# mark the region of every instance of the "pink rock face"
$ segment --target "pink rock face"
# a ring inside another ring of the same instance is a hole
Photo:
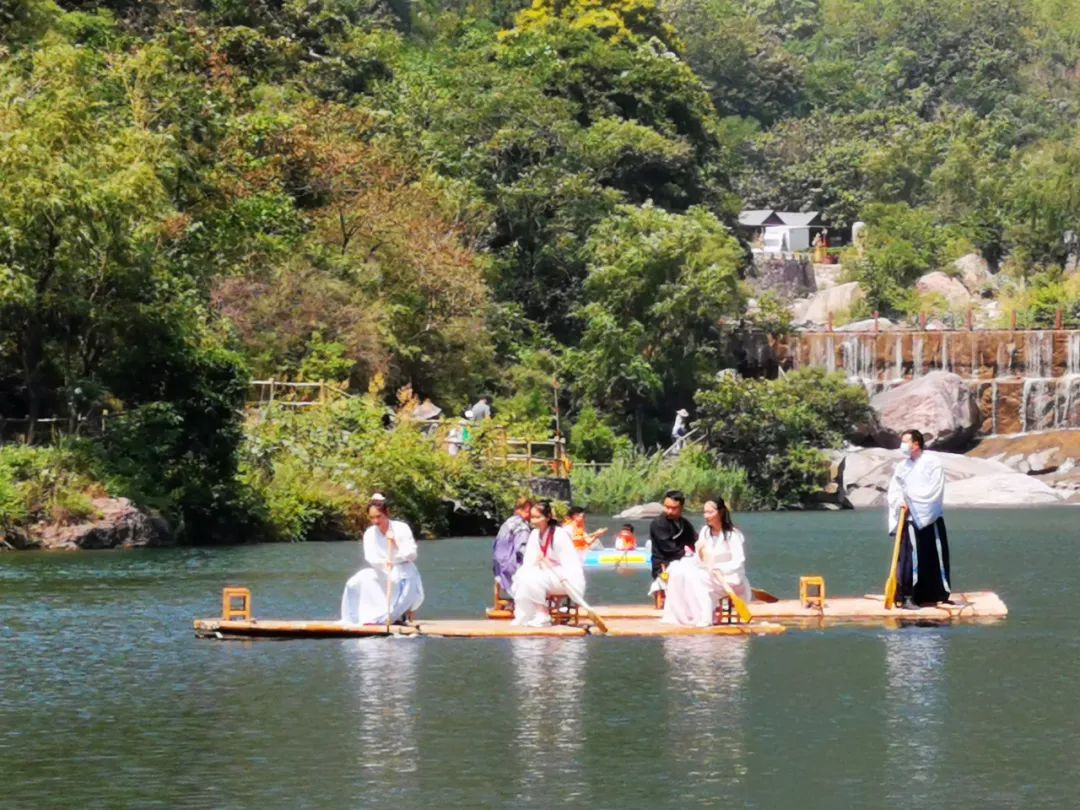
[[[970,444],[981,424],[982,418],[973,395],[961,377],[954,373],[933,372],[876,395],[870,401],[878,417],[880,427],[875,436],[876,443],[884,447],[897,447],[903,430],[918,429],[924,434],[929,449],[958,449]]]
[[[971,301],[971,296],[964,284],[940,271],[934,271],[919,278],[916,283],[917,290],[923,294],[940,294],[946,299],[951,307],[968,306]]]

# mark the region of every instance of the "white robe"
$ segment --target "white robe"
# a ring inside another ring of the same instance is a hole
[[[665,604],[661,620],[663,623],[704,627],[712,625],[715,607],[727,593],[718,578],[722,577],[736,594],[749,603],[753,595],[745,571],[744,537],[737,528],[726,535],[713,536],[710,528],[706,526],[701,529],[694,553],[672,563],[667,568],[668,578]]]
[[[548,595],[566,593],[566,588],[560,579],[560,575],[583,597],[585,590],[585,577],[581,558],[566,530],[561,527],[556,527],[551,545],[545,557],[542,553],[539,531],[535,529],[531,532],[526,545],[522,564],[515,573],[511,589],[514,600],[514,625],[545,626],[551,623],[546,603]]]
[[[389,555],[389,543],[386,536],[375,526],[371,526],[364,532],[363,543],[364,559],[372,567],[362,569],[348,580],[341,599],[341,622],[347,624],[385,624],[387,620],[387,573],[385,565],[388,561],[394,563],[389,573],[391,591],[389,621],[400,621],[407,612],[417,610],[425,598],[419,571],[414,563],[417,556],[417,544],[409,526],[402,521],[390,520],[394,540],[393,555]]]
[[[935,453],[923,451],[917,460],[905,459],[897,463],[887,492],[889,533],[894,533],[897,527],[900,507],[906,503],[916,528],[922,529],[932,524],[943,515],[943,504],[945,477],[942,465]]]

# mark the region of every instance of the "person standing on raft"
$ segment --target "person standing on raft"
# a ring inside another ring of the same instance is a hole
[[[493,545],[493,571],[495,579],[503,590],[509,593],[514,575],[523,562],[525,549],[531,530],[529,520],[531,509],[531,500],[527,497],[520,497],[515,504],[514,513],[500,527]]]
[[[703,510],[705,523],[696,542],[694,552],[669,565],[666,596],[661,622],[671,624],[704,627],[712,625],[715,608],[727,593],[723,581],[746,603],[752,600],[752,591],[745,572],[744,536],[734,525],[724,500],[718,497],[705,503]]]
[[[919,605],[949,602],[951,593],[949,549],[943,511],[945,477],[943,467],[934,454],[924,451],[924,435],[916,429],[902,433],[900,450],[907,457],[897,464],[888,489],[889,530],[891,536],[897,531],[901,507],[906,505],[907,509],[897,565],[897,604],[904,609],[916,609]]]
[[[372,567],[362,569],[349,579],[344,590],[341,603],[341,622],[345,624],[383,624],[400,621],[410,612],[419,608],[424,599],[424,592],[419,572],[415,564],[417,556],[417,545],[409,526],[404,522],[390,519],[390,509],[384,497],[375,494],[368,504],[368,517],[371,523],[363,537],[364,560]]]
[[[656,517],[651,523],[649,529],[651,548],[653,581],[649,591],[650,595],[665,590],[666,584],[661,575],[670,564],[693,552],[696,540],[696,533],[694,527],[683,515],[685,495],[680,490],[670,490],[665,493],[663,502],[664,514]]]
[[[585,590],[585,576],[580,556],[566,530],[555,523],[550,502],[544,501],[531,507],[530,517],[533,528],[526,545],[523,563],[515,575],[510,592],[515,604],[513,624],[532,627],[551,625],[551,618],[547,608],[547,596],[566,593],[565,581],[582,597]]]

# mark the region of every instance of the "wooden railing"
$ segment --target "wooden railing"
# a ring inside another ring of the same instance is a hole
[[[249,386],[257,396],[247,398],[247,405],[259,407],[274,404],[284,407],[310,407],[325,404],[336,399],[351,398],[353,395],[336,385],[324,381],[312,382],[293,382],[270,379],[268,380],[252,380]]]

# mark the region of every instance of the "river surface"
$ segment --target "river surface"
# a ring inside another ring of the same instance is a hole
[[[396,807],[647,808],[709,806],[771,808],[1080,807],[1080,642],[1078,636],[1080,509],[1063,508],[948,512],[956,590],[995,589],[1011,609],[1003,623],[946,627],[842,627],[757,638],[579,639],[384,639],[234,642],[195,640],[191,619],[219,615],[221,586],[240,583],[252,588],[255,615],[264,618],[335,618],[343,582],[360,564],[359,544],[270,545],[228,548],[0,555],[0,807]],[[751,581],[780,595],[794,596],[799,574],[821,573],[835,596],[880,591],[891,546],[879,512],[739,515],[747,540]],[[422,617],[478,617],[490,597],[489,540],[460,537],[421,544],[419,562],[428,595]],[[648,574],[589,574],[588,596],[598,603],[644,601]]]

